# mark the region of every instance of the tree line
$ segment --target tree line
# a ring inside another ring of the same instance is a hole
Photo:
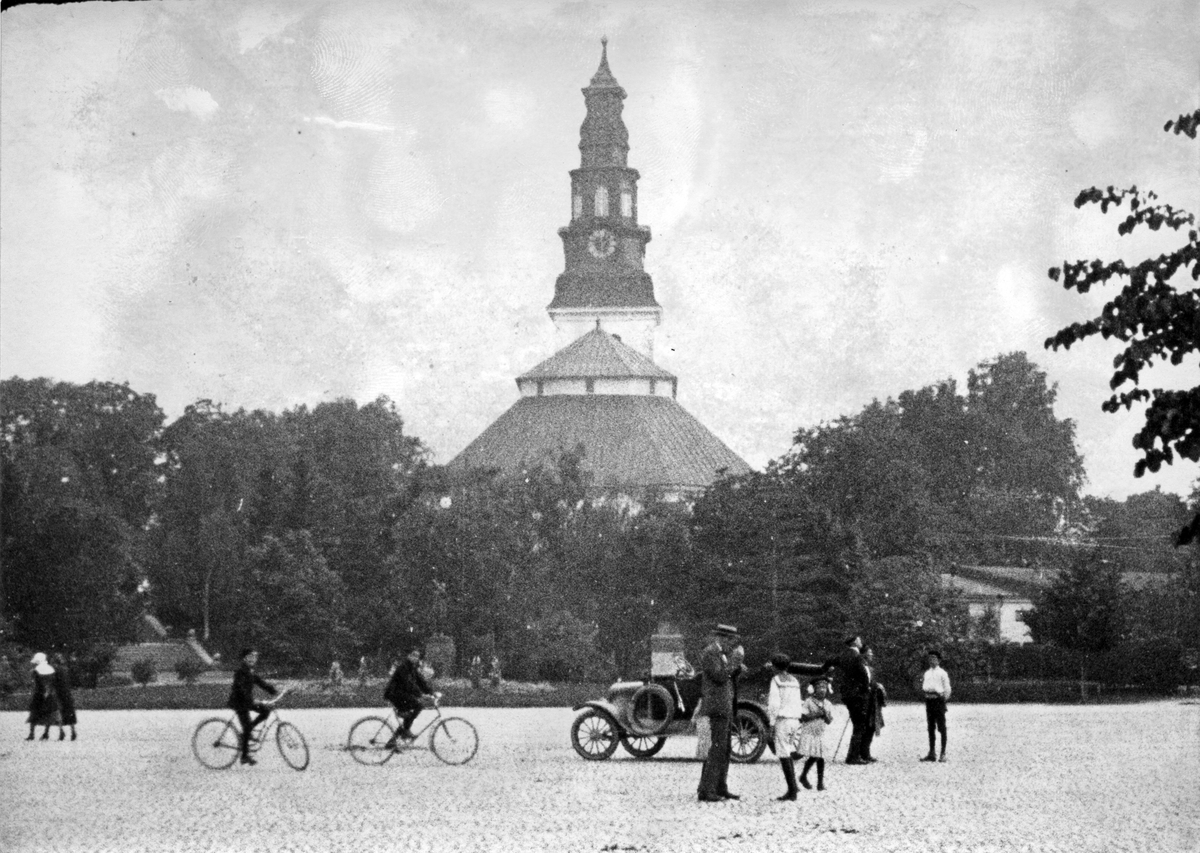
[[[1033,564],[1077,572],[1076,593],[1114,569],[1159,572],[1185,591],[1197,590],[1195,552],[1171,549],[1171,534],[1188,515],[1181,499],[1158,492],[1119,502],[1080,497],[1085,474],[1071,422],[1054,416],[1055,389],[1023,352],[983,361],[969,375],[964,394],[951,379],[870,404],[853,416],[797,431],[791,448],[759,473],[723,478],[695,501],[601,493],[591,484],[582,448],[516,472],[476,472],[456,478],[437,465],[386,396],[362,405],[346,399],[278,412],[227,410],[210,400],[197,401],[169,425],[153,396],[110,382],[80,384],[12,378],[2,382],[3,549],[0,573],[5,641],[27,647],[76,649],[128,639],[136,616],[145,610],[228,655],[243,644],[256,644],[275,665],[298,672],[323,671],[332,659],[387,658],[410,643],[439,634],[453,637],[462,659],[495,652],[513,677],[567,679],[637,676],[649,666],[648,638],[660,621],[674,622],[694,637],[709,621],[736,621],[761,658],[780,648],[802,658],[823,659],[849,630],[868,637],[893,681],[918,671],[921,650],[937,644],[965,669],[980,668],[997,641],[995,618],[974,618],[941,576],[958,564]],[[1105,649],[1132,637],[1169,636],[1181,661],[1200,644],[1198,599],[1165,614],[1140,592],[1115,590],[1122,620]],[[1034,636],[1070,646],[1056,631],[1074,612],[1045,602]]]

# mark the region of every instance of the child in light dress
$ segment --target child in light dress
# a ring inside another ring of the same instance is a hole
[[[825,791],[824,780],[824,771],[825,763],[823,743],[823,735],[828,724],[832,722],[833,712],[832,705],[827,698],[830,685],[828,679],[821,677],[812,682],[813,694],[804,701],[800,717],[800,728],[797,749],[799,754],[807,757],[799,781],[807,790],[812,788],[807,776],[814,763],[817,769],[817,790]]]

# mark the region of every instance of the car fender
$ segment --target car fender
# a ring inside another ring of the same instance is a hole
[[[606,700],[589,700],[573,707],[573,711],[577,712],[586,709],[593,709],[606,713],[612,720],[618,734],[623,734],[625,730],[621,722],[620,712],[614,704]]]

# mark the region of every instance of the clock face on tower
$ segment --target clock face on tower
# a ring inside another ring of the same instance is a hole
[[[587,248],[590,254],[597,258],[604,258],[609,256],[616,250],[616,240],[613,234],[609,231],[605,229],[599,229],[592,232],[588,240]]]

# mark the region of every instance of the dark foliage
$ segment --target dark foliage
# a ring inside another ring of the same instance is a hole
[[[1143,454],[1134,467],[1136,477],[1174,462],[1175,457],[1200,463],[1200,385],[1183,389],[1145,388],[1140,385],[1143,372],[1163,361],[1178,366],[1200,351],[1200,289],[1194,283],[1200,279],[1200,247],[1194,214],[1157,201],[1157,194],[1134,187],[1118,190],[1111,187],[1084,189],[1075,200],[1076,208],[1097,203],[1102,212],[1128,204],[1129,213],[1117,227],[1118,235],[1128,235],[1138,229],[1186,231],[1186,241],[1174,250],[1129,265],[1124,261],[1080,260],[1049,269],[1049,278],[1081,293],[1114,280],[1122,283],[1119,291],[1092,320],[1067,326],[1045,341],[1046,348],[1066,348],[1089,337],[1115,338],[1126,345],[1115,361],[1109,388],[1114,392],[1101,407],[1108,413],[1148,401],[1143,427],[1133,436],[1133,446]],[[1200,110],[1168,122],[1164,128],[1195,139],[1200,117]],[[1200,534],[1200,513],[1178,532],[1178,545],[1185,545]]]

